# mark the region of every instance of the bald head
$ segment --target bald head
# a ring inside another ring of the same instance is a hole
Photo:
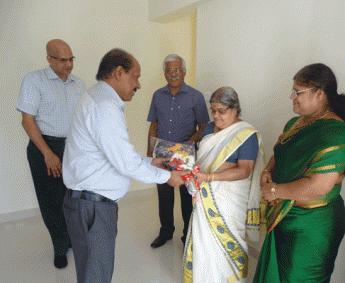
[[[48,42],[46,46],[47,55],[51,55],[57,57],[62,50],[63,52],[63,50],[72,52],[68,44],[62,40],[58,39],[53,39]]]
[[[73,68],[73,61],[74,57],[70,47],[67,43],[62,40],[58,39],[53,39],[48,42],[46,46],[47,56],[48,61],[50,66],[57,75],[59,77],[64,81],[66,81],[68,76],[71,72]]]

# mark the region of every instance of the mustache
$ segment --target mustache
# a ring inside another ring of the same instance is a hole
[[[170,77],[169,80],[179,80],[179,77]]]

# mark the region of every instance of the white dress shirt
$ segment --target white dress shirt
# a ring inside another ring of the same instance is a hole
[[[66,187],[75,190],[85,190],[95,192],[113,200],[117,200],[123,197],[128,190],[131,177],[145,183],[166,183],[171,175],[168,171],[155,167],[151,165],[152,158],[145,157],[134,149],[133,145],[130,143],[124,113],[124,103],[115,91],[106,82],[101,81],[87,90],[78,103],[72,122],[71,129],[66,142],[66,146],[63,159],[63,179]]]
[[[77,103],[81,95],[85,93],[86,87],[83,81],[78,77],[71,74],[67,76],[67,80],[63,82],[52,69],[49,65],[47,68],[29,73],[24,78],[21,86],[20,93],[16,107],[20,111],[35,116],[35,121],[42,134],[57,137],[67,137],[70,127],[72,116]]]

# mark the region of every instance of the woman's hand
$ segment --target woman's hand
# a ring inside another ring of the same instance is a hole
[[[274,185],[276,185],[275,183],[271,182],[266,182],[265,184],[261,186],[261,191],[263,195],[264,198],[270,202],[276,199],[276,198],[272,192],[271,190]]]
[[[260,186],[264,186],[266,183],[270,183],[273,182],[272,179],[271,173],[268,171],[263,171],[261,175],[260,184]]]
[[[202,173],[193,171],[192,172],[196,180],[201,184],[203,182],[208,182],[206,181],[210,180],[210,174],[206,173]]]

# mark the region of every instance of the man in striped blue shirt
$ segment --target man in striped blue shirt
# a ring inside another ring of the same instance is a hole
[[[54,265],[58,268],[67,267],[67,251],[71,245],[63,212],[63,200],[66,190],[62,177],[62,168],[61,164],[65,145],[65,140],[69,131],[72,115],[79,97],[87,90],[83,81],[72,74],[74,56],[68,44],[61,40],[55,39],[48,42],[46,48],[49,67],[29,73],[24,78],[21,86],[19,98],[16,107],[22,114],[22,125],[30,139],[27,149],[27,156],[42,217],[51,237],[54,248]]]

